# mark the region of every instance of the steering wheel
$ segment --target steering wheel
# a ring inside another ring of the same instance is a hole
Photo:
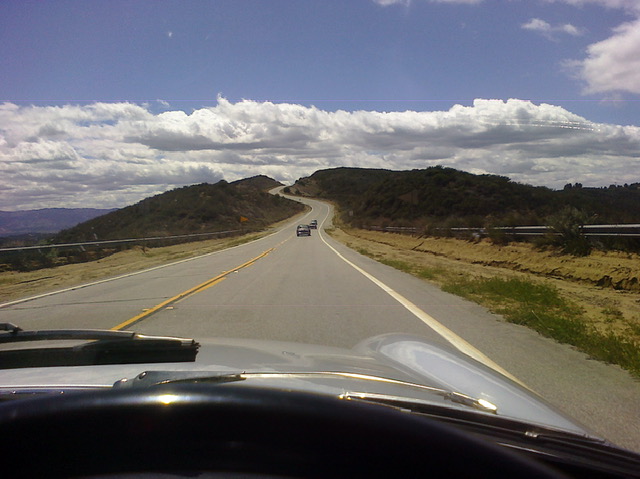
[[[554,472],[530,460],[431,420],[381,406],[307,393],[233,385],[203,385],[199,384],[149,388],[144,390],[121,389],[10,401],[0,405],[0,442],[4,457],[2,469],[9,477],[61,477],[132,473],[192,473],[212,470],[224,478],[226,473],[297,477],[472,477],[558,477]]]

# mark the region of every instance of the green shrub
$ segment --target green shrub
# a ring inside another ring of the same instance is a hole
[[[551,243],[561,247],[564,253],[576,256],[586,256],[590,254],[592,246],[588,239],[583,233],[582,228],[588,221],[588,216],[576,208],[571,206],[567,206],[558,213],[547,218],[547,224],[555,234],[548,239]]]

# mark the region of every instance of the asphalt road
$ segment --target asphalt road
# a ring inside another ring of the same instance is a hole
[[[125,328],[151,334],[163,334],[197,338],[228,337],[293,341],[350,348],[365,338],[388,332],[402,332],[418,335],[439,343],[451,345],[487,364],[512,376],[600,435],[621,446],[640,451],[640,383],[619,368],[593,361],[570,347],[558,344],[526,328],[506,323],[477,305],[445,293],[426,282],[376,262],[332,240],[322,229],[330,225],[332,212],[327,204],[312,200],[303,200],[313,208],[305,217],[285,225],[260,240],[204,256],[46,296],[0,309],[0,321],[16,323],[25,329],[71,328]],[[308,237],[295,237],[295,225],[316,218],[321,226]]]

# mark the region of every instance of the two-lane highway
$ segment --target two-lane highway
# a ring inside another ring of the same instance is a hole
[[[306,216],[284,226],[261,240],[197,258],[87,286],[57,293],[0,310],[4,321],[10,321],[26,329],[63,328],[93,328],[134,329],[141,332],[199,337],[240,337],[298,341],[350,347],[365,338],[387,332],[401,331],[425,335],[424,324],[400,304],[339,257],[325,242],[329,241],[321,228],[332,218],[328,204],[307,200],[314,208]],[[296,237],[295,224],[308,222],[314,218],[318,220],[320,229],[312,231],[312,237]]]
[[[139,324],[136,329],[149,333],[189,334],[198,337],[239,337],[294,341],[346,347],[351,347],[364,338],[388,332],[400,331],[425,335],[424,324],[395,300],[341,259],[325,242],[327,238],[322,232],[322,225],[329,213],[327,205],[314,202],[314,210],[301,223],[317,217],[321,228],[313,231],[311,237],[295,237],[295,223],[287,227],[260,243],[260,249],[251,251],[250,256],[262,252],[267,254],[250,265],[230,274],[213,286],[173,305]]]
[[[441,344],[448,344],[495,368],[511,375],[598,433],[621,445],[640,451],[640,384],[619,368],[592,361],[572,348],[559,344],[523,327],[506,323],[477,305],[445,293],[426,282],[376,262],[332,240],[323,230],[331,221],[332,211],[326,203],[304,199],[312,209],[307,215],[286,224],[262,239],[222,251],[0,308],[1,322],[12,322],[26,329],[80,328],[131,329],[146,333],[174,335],[199,339],[210,337],[231,337],[293,341],[344,347],[351,347],[365,338],[388,332],[400,332],[418,335]],[[295,226],[315,218],[321,226],[308,237],[295,237]]]

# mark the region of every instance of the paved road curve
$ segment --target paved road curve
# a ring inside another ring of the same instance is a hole
[[[452,345],[495,368],[505,371],[601,435],[625,447],[640,451],[640,384],[619,368],[592,361],[571,348],[558,344],[522,327],[505,323],[476,305],[445,293],[423,281],[366,258],[334,241],[322,230],[330,224],[332,211],[327,204],[311,200],[303,200],[313,208],[300,222],[306,223],[315,217],[321,226],[311,237],[295,237],[295,223],[287,224],[261,240],[212,254],[81,288],[47,296],[0,309],[0,320],[15,323],[26,329],[65,328],[127,328],[146,333],[195,337],[231,337],[295,341],[349,347],[368,337],[389,332],[403,332],[419,335],[436,342]]]

